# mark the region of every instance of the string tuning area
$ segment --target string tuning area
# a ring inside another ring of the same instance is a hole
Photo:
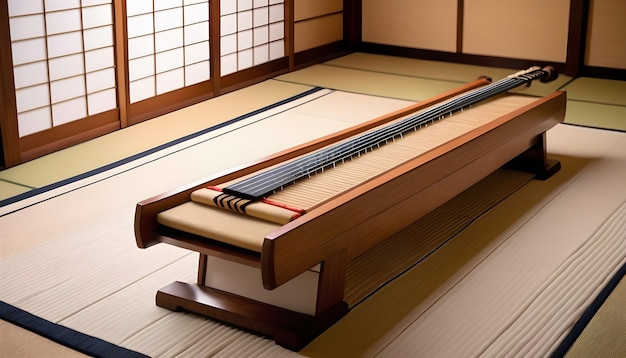
[[[429,126],[467,108],[474,104],[522,85],[528,86],[535,80],[546,82],[554,80],[558,75],[554,68],[549,66],[542,68],[537,65],[526,70],[517,72],[491,84],[480,87],[444,102],[436,106],[418,112],[397,122],[378,128],[349,140],[296,159],[294,161],[243,180],[224,188],[224,192],[233,195],[252,200],[256,200],[277,187],[296,181],[307,172],[323,171],[327,168],[331,168],[343,158],[360,157],[373,149],[389,142],[393,142],[402,138],[404,133]]]
[[[545,83],[547,83],[556,80],[558,77],[558,73],[554,67],[550,66],[546,66],[541,70],[545,72],[545,74],[540,80],[540,82]]]

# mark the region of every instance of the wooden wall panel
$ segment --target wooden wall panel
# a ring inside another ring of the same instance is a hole
[[[570,0],[553,0],[549,1],[539,0],[513,1],[491,0],[475,0],[464,2],[463,52],[468,54],[523,59],[541,60],[564,63],[566,61],[569,21]]]
[[[343,11],[343,0],[294,0],[294,18],[296,22],[317,17],[339,12]]]
[[[294,0],[294,52],[296,53],[334,43],[343,40],[343,8],[344,0]]]
[[[294,52],[299,52],[343,40],[343,13],[338,13],[303,21],[296,22],[294,28],[295,41]]]
[[[412,48],[450,52],[456,52],[457,36],[457,0],[442,0],[438,1],[422,0],[362,0],[362,37],[364,42]]]
[[[626,1],[622,0],[591,0],[590,5],[590,9],[585,60],[585,65],[592,66],[622,69],[626,69]]]

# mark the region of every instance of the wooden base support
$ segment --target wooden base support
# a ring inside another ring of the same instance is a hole
[[[544,132],[535,138],[534,143],[531,147],[513,159],[504,166],[507,168],[531,173],[535,174],[535,178],[541,180],[545,180],[549,178],[561,169],[560,161],[548,159],[546,149],[546,133]]]
[[[274,338],[276,343],[288,349],[295,351],[300,350],[325,330],[336,322],[348,312],[348,305],[344,302],[338,303],[319,316],[311,316],[264,303],[201,285],[179,282],[177,281],[159,290],[156,296],[156,305],[175,311],[184,310],[200,314],[246,329]]]

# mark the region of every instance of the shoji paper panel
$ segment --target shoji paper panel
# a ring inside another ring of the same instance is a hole
[[[626,69],[626,2],[623,0],[591,0],[587,39],[587,51],[585,60],[585,64],[591,66]]]
[[[457,22],[457,0],[449,0],[432,1],[428,0],[363,0],[363,27],[362,34],[364,42],[412,48],[452,52],[456,52]]]
[[[114,65],[112,0],[57,0],[31,1],[9,0],[8,5],[17,103],[19,136],[24,136],[109,110],[117,108]]]
[[[474,0],[465,2],[463,53],[511,58],[541,60],[560,62],[565,62],[566,58],[569,22],[569,0],[553,0],[549,1],[539,0],[513,1],[491,0]]]
[[[211,75],[209,40],[209,0],[133,0],[127,2],[128,55],[129,59],[130,102],[133,103],[198,83],[209,80]]]
[[[284,39],[285,15],[284,0],[221,0],[220,7],[220,40],[221,74],[223,76],[274,60],[285,56],[285,44]]]

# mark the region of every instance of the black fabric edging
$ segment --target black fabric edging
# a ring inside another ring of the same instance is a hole
[[[129,358],[144,358],[149,356],[113,344],[92,336],[87,335],[61,325],[56,324],[34,315],[4,302],[0,300],[0,318],[13,324],[21,327],[53,341],[87,355],[95,357],[101,357],[106,358],[110,357]]]
[[[624,264],[611,279],[585,311],[579,319],[574,325],[571,330],[552,354],[551,357],[554,358],[564,357],[569,350],[582,333],[589,323],[617,286],[626,275],[626,264]]]

